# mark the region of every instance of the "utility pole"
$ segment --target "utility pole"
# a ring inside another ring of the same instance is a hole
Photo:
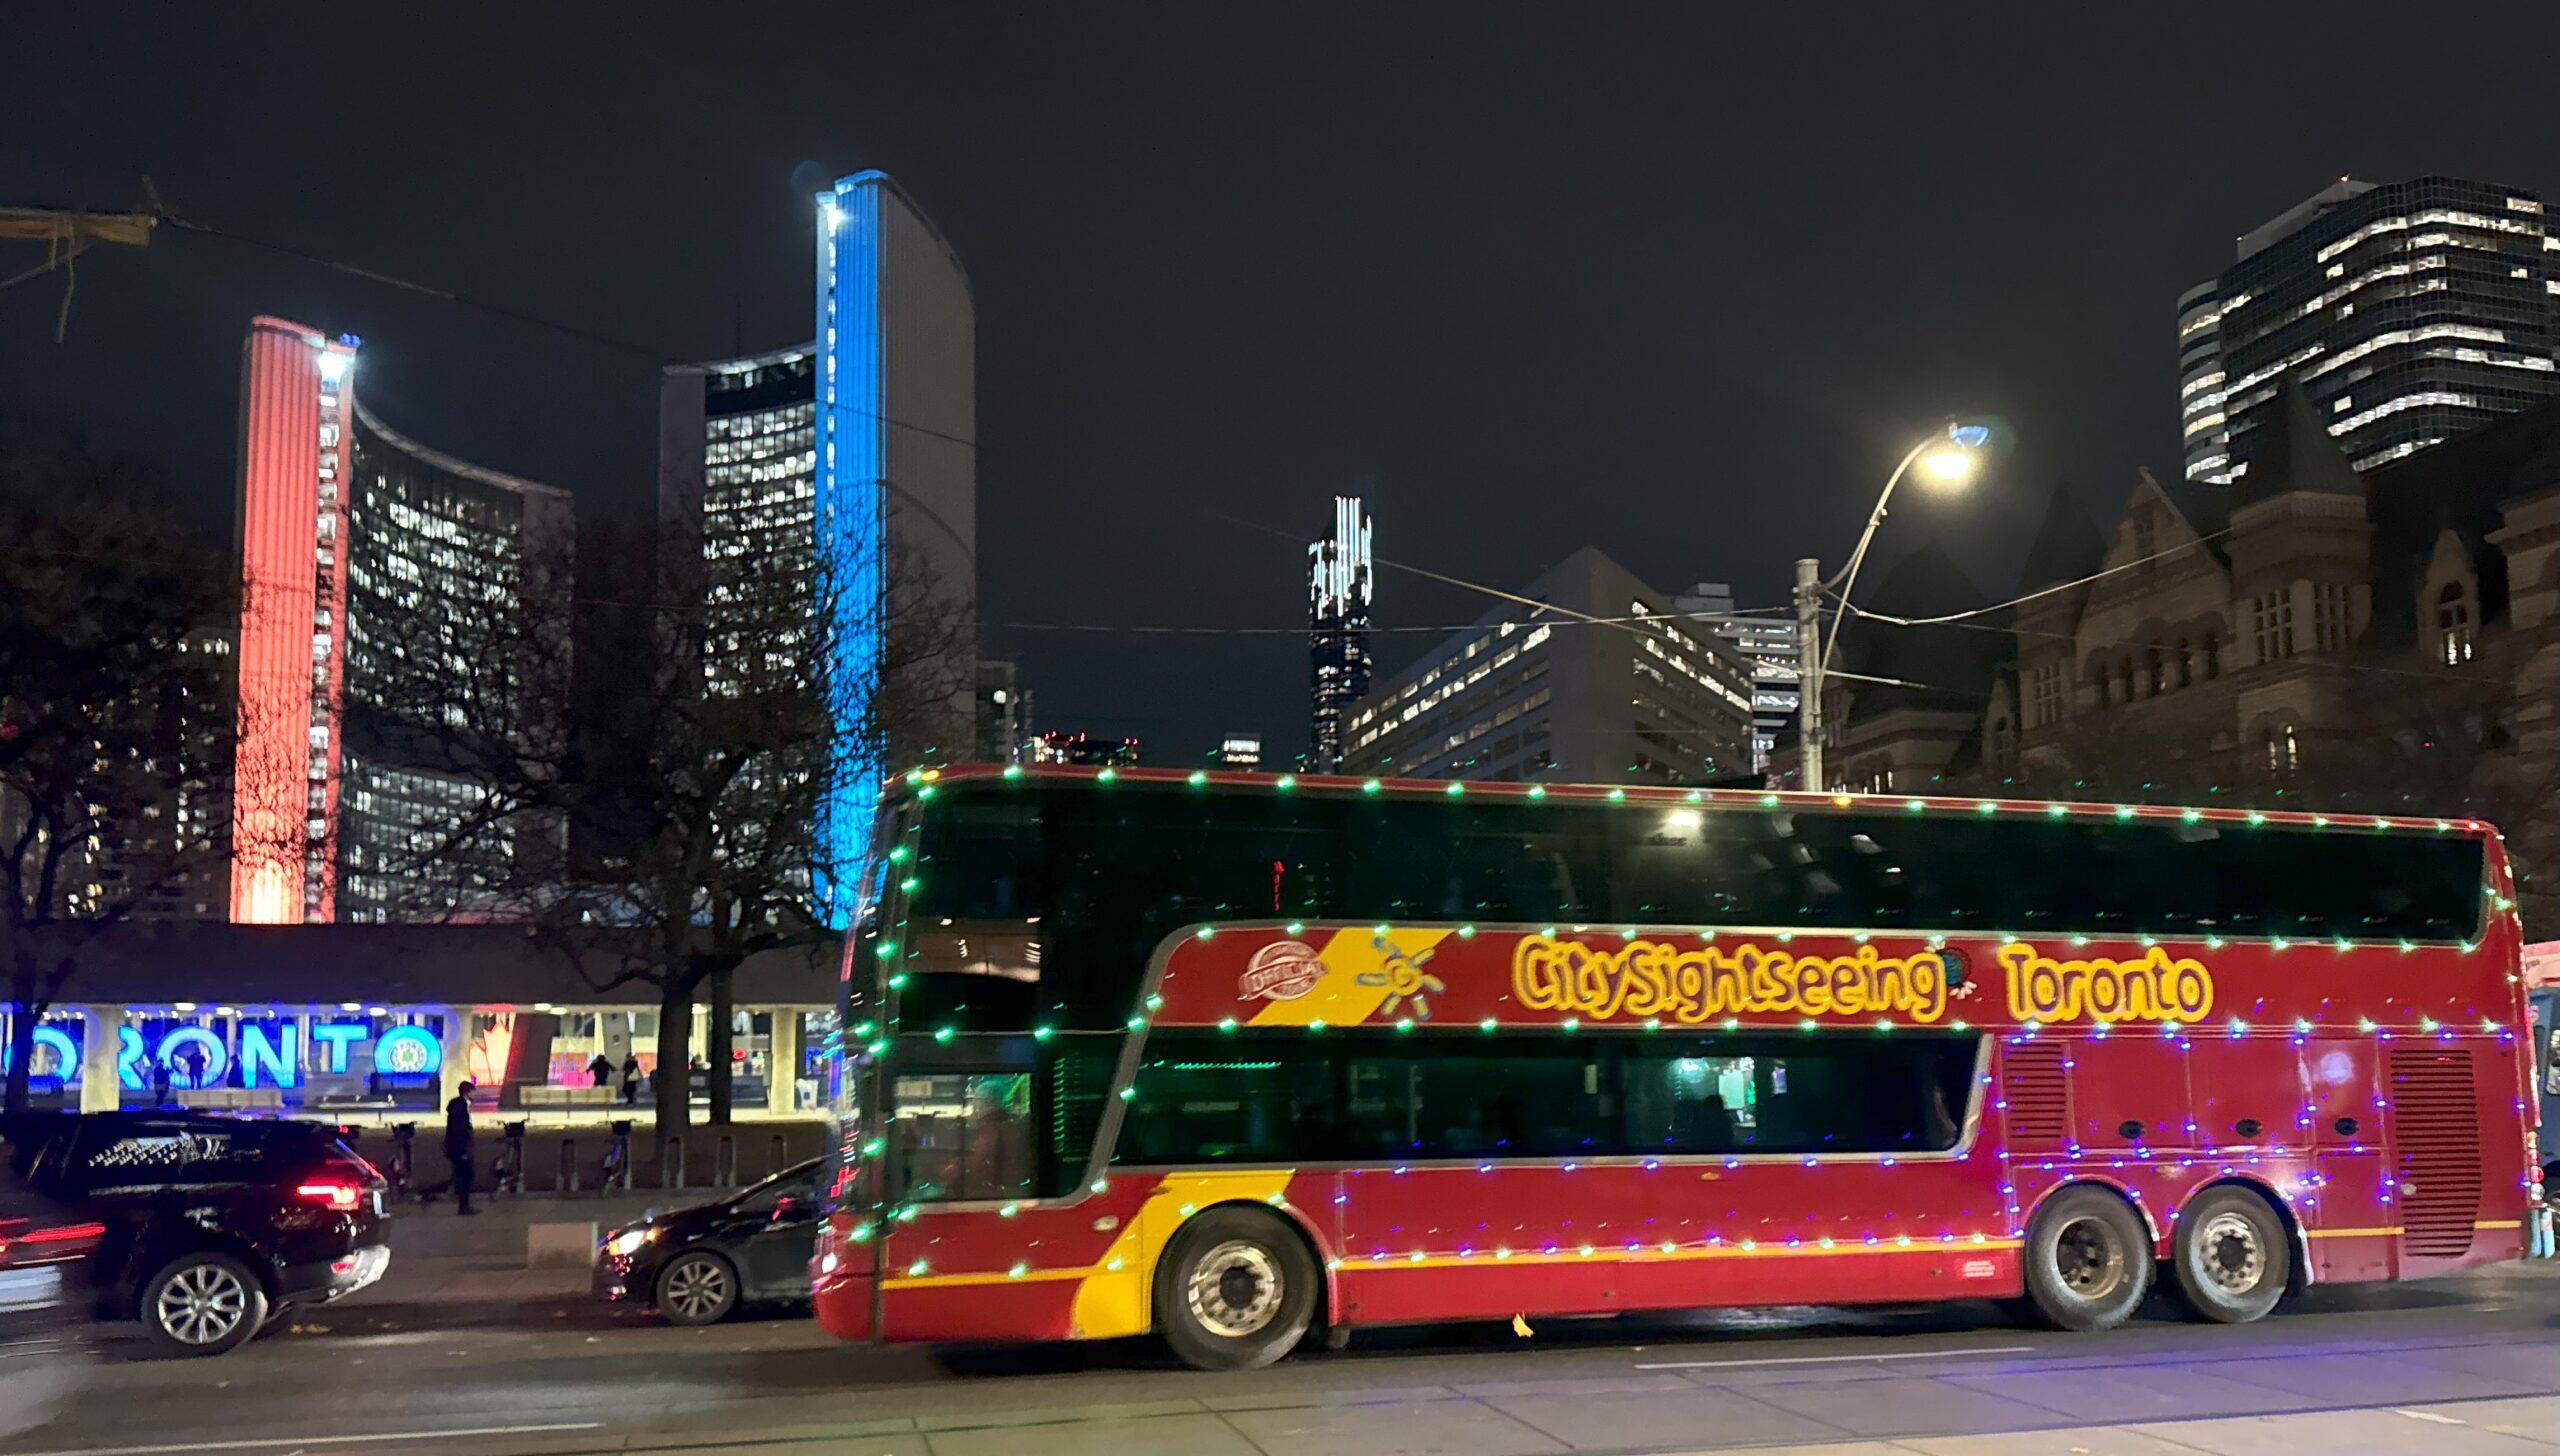
[[[44,262],[0,278],[0,290],[58,270],[66,280],[57,318],[55,342],[63,342],[76,281],[76,259],[92,245],[147,246],[158,219],[157,212],[107,213],[45,208],[0,206],[0,241],[44,242],[48,252]]]
[[[1800,789],[1818,792],[1827,786],[1824,770],[1821,715],[1820,666],[1820,592],[1818,560],[1804,557],[1796,562],[1794,601],[1798,629]]]

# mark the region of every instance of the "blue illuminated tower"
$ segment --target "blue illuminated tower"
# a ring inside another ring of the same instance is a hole
[[[910,198],[883,173],[868,171],[845,177],[818,195],[813,533],[822,673],[834,723],[818,826],[815,889],[820,913],[834,926],[849,922],[883,777],[893,763],[965,756],[973,726],[969,662],[952,674],[948,703],[937,685],[918,703],[904,682],[883,682],[884,664],[909,660],[899,637],[932,621],[939,651],[952,648],[952,624],[974,624],[975,513],[974,310],[967,278],[954,252]]]

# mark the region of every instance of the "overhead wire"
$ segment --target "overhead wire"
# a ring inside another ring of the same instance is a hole
[[[1824,593],[1855,616],[1896,626],[1910,627],[1954,624],[1996,613],[2191,552],[2232,533],[2232,528],[2224,528],[2162,551],[2077,578],[2043,587],[2006,601],[1933,617],[1904,617],[1875,611],[1839,600],[1836,593]]]
[[[537,313],[486,300],[312,252],[286,244],[181,217],[163,208],[154,215],[176,230],[255,249],[445,303],[482,312],[527,327],[556,333],[606,350],[642,359],[661,369],[702,362],[676,357],[672,352]],[[977,440],[881,412],[841,403],[830,407],[833,412],[874,419],[889,426],[974,450]]]

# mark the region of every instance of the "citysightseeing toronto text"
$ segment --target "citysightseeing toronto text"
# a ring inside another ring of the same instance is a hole
[[[1511,981],[1514,998],[1525,1008],[1593,1019],[1656,1019],[1692,1025],[1737,1015],[1888,1017],[1930,1026],[1945,1019],[1952,992],[1947,957],[1934,949],[1891,957],[1869,945],[1841,955],[1806,954],[1746,942],[1689,949],[1638,937],[1615,949],[1531,934],[1513,947]],[[2085,1021],[2195,1023],[2214,1008],[2214,979],[2204,963],[2154,946],[2135,959],[2056,958],[2022,941],[1998,947],[2008,1011],[2015,1021],[2051,1024]]]

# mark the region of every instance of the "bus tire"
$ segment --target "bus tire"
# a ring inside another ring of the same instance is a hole
[[[1172,1236],[1158,1265],[1153,1296],[1155,1324],[1172,1350],[1184,1363],[1203,1371],[1232,1371],[1268,1366],[1289,1354],[1310,1328],[1318,1303],[1319,1270],[1303,1239],[1280,1219],[1251,1208],[1217,1206],[1188,1221]]]
[[[2077,1331],[2101,1330],[2120,1324],[2138,1308],[2148,1289],[2153,1263],[2150,1237],[2140,1217],[2120,1196],[2102,1188],[2083,1186],[2063,1190],[2045,1203],[2030,1224],[2023,1252],[2027,1295],[2037,1319],[2053,1328]]]
[[[2172,1259],[2180,1305],[2203,1319],[2225,1323],[2249,1323],[2271,1312],[2284,1296],[2291,1277],[2291,1243],[2281,1218],[2262,1196],[2242,1186],[2224,1185],[2207,1189],[2182,1211],[2172,1243]]]

